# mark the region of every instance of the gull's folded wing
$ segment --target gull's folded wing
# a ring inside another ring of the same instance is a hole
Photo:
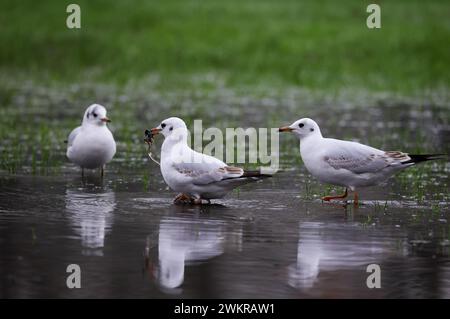
[[[353,142],[338,141],[338,143],[334,142],[334,145],[325,154],[324,152],[323,160],[336,170],[343,169],[350,171],[356,174],[375,173],[388,167],[393,167],[401,165],[410,159],[408,154],[396,151],[386,152],[361,144]]]
[[[193,184],[202,185],[208,184],[214,182],[218,182],[227,179],[233,178],[237,178],[242,176],[244,172],[241,168],[231,167],[218,161],[219,162],[185,163],[173,164],[176,171],[185,177],[190,179]]]
[[[72,146],[73,143],[76,137],[81,129],[81,127],[78,127],[74,129],[70,134],[68,138],[67,143],[69,147]]]

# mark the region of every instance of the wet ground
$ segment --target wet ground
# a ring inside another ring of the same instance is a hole
[[[181,206],[171,204],[175,194],[166,188],[156,165],[147,160],[141,132],[170,114],[196,118],[203,114],[207,125],[224,126],[235,124],[276,127],[299,117],[310,116],[324,124],[323,133],[340,138],[355,138],[378,147],[423,152],[438,151],[449,152],[449,106],[438,101],[414,103],[377,99],[368,106],[361,102],[346,103],[346,97],[305,100],[303,93],[274,97],[253,98],[213,96],[179,96],[174,99],[186,101],[178,105],[169,97],[149,97],[122,117],[117,115],[119,102],[133,104],[126,96],[112,96],[110,118],[117,118],[112,127],[119,142],[118,153],[102,181],[94,171],[83,182],[77,168],[64,161],[64,145],[54,141],[68,134],[67,121],[77,122],[85,107],[75,109],[75,102],[65,101],[66,111],[56,108],[62,97],[34,97],[19,90],[12,92],[8,102],[30,106],[21,108],[8,107],[2,111],[17,127],[32,117],[37,136],[30,129],[15,133],[2,119],[2,170],[0,176],[0,297],[58,297],[219,298],[253,298],[366,297],[370,298],[415,297],[450,298],[450,164],[444,161],[421,165],[403,173],[380,186],[360,191],[362,205],[356,209],[352,205],[322,203],[319,197],[330,191],[340,191],[320,184],[310,177],[299,160],[297,143],[292,136],[281,136],[282,171],[272,178],[243,187],[211,205]],[[81,289],[68,289],[66,268],[70,263],[81,266]],[[366,284],[368,264],[378,264],[381,268],[381,289],[369,289]],[[226,105],[209,112],[191,106],[201,99]],[[26,145],[27,139],[36,139],[41,148]],[[36,156],[27,154],[26,147],[36,150]],[[125,125],[134,118],[138,121],[131,128]],[[14,148],[18,141],[25,143],[24,149]],[[150,106],[154,114],[139,113]],[[105,100],[108,92],[97,96],[100,101]],[[217,123],[215,115],[227,119]],[[46,131],[42,123],[53,123]],[[295,99],[302,101],[296,110]]]
[[[397,198],[391,186],[376,188],[362,194],[365,199],[359,208],[337,204],[323,204],[317,199],[304,200],[300,197],[305,177],[302,173],[284,172],[275,178],[247,186],[212,205],[196,206],[178,206],[171,203],[173,194],[159,181],[153,179],[148,190],[144,189],[141,177],[129,172],[122,178],[109,171],[103,182],[95,175],[82,182],[77,171],[68,169],[63,176],[3,176],[0,186],[0,245],[1,297],[137,297],[141,298],[168,297],[243,297],[301,298],[306,297],[428,297],[450,298],[450,271],[449,210],[448,203],[439,203],[433,208]],[[69,290],[66,286],[66,266],[77,263],[82,269],[82,289]],[[366,266],[374,263],[380,265],[382,272],[382,289],[368,289],[366,285]]]

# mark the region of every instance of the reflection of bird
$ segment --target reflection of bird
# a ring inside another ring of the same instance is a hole
[[[359,241],[354,238],[341,238],[337,243],[334,236],[326,232],[343,233],[340,225],[338,229],[333,229],[332,225],[313,222],[301,222],[299,228],[299,237],[297,249],[296,263],[288,267],[288,284],[293,287],[300,289],[310,288],[314,286],[318,279],[319,273],[329,271],[334,272],[338,270],[358,268],[362,268],[373,262],[381,262],[383,254],[388,250],[384,247],[385,243],[374,240],[368,236],[366,232],[361,233],[362,237],[358,237]]]
[[[289,268],[289,284],[294,287],[299,288],[309,288],[313,286],[319,274],[320,261],[323,256],[322,246],[318,245],[313,245],[306,243],[301,244],[300,240],[298,244],[297,259],[297,263]]]
[[[103,255],[101,250],[104,246],[105,235],[110,229],[112,224],[113,212],[115,208],[115,195],[111,190],[103,193],[91,193],[75,190],[66,190],[66,210],[73,226],[74,230],[81,238],[82,247],[86,249],[82,252],[88,254]]]
[[[106,116],[106,109],[102,106],[98,104],[93,104],[86,109],[81,126],[74,129],[70,134],[67,141],[68,145],[66,154],[70,161],[78,165],[82,168],[82,173],[84,173],[84,168],[90,169],[101,168],[101,173],[103,177],[103,166],[112,159],[116,151],[116,144],[112,134],[106,125],[110,121]]]
[[[223,197],[233,189],[248,182],[255,181],[265,176],[258,171],[245,171],[241,168],[229,166],[220,160],[211,156],[196,152],[189,147],[187,143],[188,130],[183,120],[173,117],[165,120],[156,128],[151,129],[152,136],[161,133],[166,137],[162,145],[161,156],[161,171],[164,179],[171,189],[181,193],[175,198],[175,202],[186,202],[201,203],[202,199],[208,200]]]
[[[301,141],[300,146],[300,153],[307,170],[321,182],[347,187],[344,194],[339,196],[326,196],[321,199],[328,201],[334,199],[347,198],[347,188],[350,188],[354,192],[354,203],[358,205],[358,196],[356,192],[357,187],[372,186],[380,183],[399,171],[420,162],[441,158],[443,155],[412,155],[396,151],[384,151],[365,145],[359,143],[328,138],[323,138],[319,127],[315,121],[307,118],[303,118],[295,122],[292,125],[279,128],[279,132],[292,132]]]
[[[155,274],[160,285],[165,288],[173,289],[178,287],[184,282],[185,265],[196,262],[204,261],[222,254],[224,250],[224,226],[221,222],[206,219],[196,220],[176,217],[174,218],[168,218],[160,222],[158,244],[158,270]]]

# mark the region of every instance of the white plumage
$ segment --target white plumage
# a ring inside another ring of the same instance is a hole
[[[116,144],[112,134],[105,124],[110,121],[106,116],[106,109],[102,106],[98,104],[93,104],[86,109],[83,118],[82,125],[74,129],[69,135],[67,143],[67,156],[70,161],[78,165],[83,169],[89,169],[102,168],[103,173],[103,166],[111,160],[115,154],[116,150]]]
[[[316,122],[308,118],[304,118],[295,122],[291,125],[279,129],[280,132],[290,131],[300,140],[300,153],[303,161],[308,171],[320,181],[322,182],[346,187],[345,195],[336,196],[326,196],[322,200],[329,200],[339,198],[345,198],[347,195],[347,187],[354,191],[360,187],[377,185],[399,171],[420,162],[433,159],[437,159],[441,155],[411,155],[397,151],[384,151],[365,145],[355,142],[346,141],[323,137],[319,127]],[[355,191],[355,203],[357,203],[357,194]]]
[[[182,193],[175,198],[176,201],[201,203],[201,199],[209,200],[223,197],[234,188],[249,182],[257,180],[264,176],[257,172],[253,171],[249,172],[239,168],[230,166],[218,159],[211,156],[194,151],[188,146],[187,141],[188,132],[184,121],[176,117],[172,117],[165,120],[156,128],[151,129],[153,135],[161,133],[165,136],[161,151],[161,172],[165,181],[173,191]]]

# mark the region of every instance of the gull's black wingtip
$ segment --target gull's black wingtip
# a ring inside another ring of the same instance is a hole
[[[414,163],[414,164],[432,160],[449,159],[449,155],[447,154],[408,154],[408,155],[410,158],[411,159],[403,163],[403,164],[407,164]]]

